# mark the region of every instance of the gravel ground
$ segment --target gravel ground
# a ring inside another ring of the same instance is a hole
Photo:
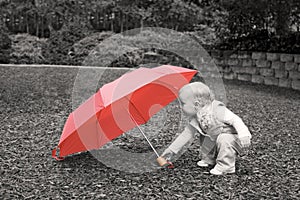
[[[300,199],[299,150],[299,125],[300,92],[293,90],[234,81],[225,81],[225,87],[227,92],[228,106],[231,110],[240,116],[248,126],[253,135],[252,145],[247,154],[237,159],[237,174],[217,177],[209,174],[209,169],[203,169],[196,166],[199,156],[197,139],[184,154],[176,160],[174,169],[158,169],[150,172],[140,173],[131,173],[108,167],[100,162],[88,152],[68,157],[62,162],[55,161],[51,156],[51,149],[57,145],[65,121],[68,115],[72,110],[71,97],[74,82],[78,69],[67,68],[16,68],[0,67],[0,111],[1,157],[0,161],[1,169],[1,186],[0,193],[1,199],[99,199],[230,199]],[[139,138],[132,139],[130,135],[118,139],[120,147],[128,148],[135,152],[149,151],[145,141]],[[161,132],[166,135],[159,134],[154,142],[156,146],[167,144],[175,137],[174,128],[175,124],[171,121]],[[115,79],[125,72],[120,70],[106,70],[99,82],[99,86]],[[176,119],[178,113],[170,113]],[[133,140],[140,141],[133,144]]]

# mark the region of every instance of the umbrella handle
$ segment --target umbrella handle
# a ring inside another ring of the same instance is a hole
[[[159,164],[161,167],[164,166],[168,165],[168,161],[164,158],[161,156],[156,159]]]
[[[157,158],[157,161],[161,167],[166,167],[170,169],[174,168],[174,167],[173,163],[167,160],[161,156]]]

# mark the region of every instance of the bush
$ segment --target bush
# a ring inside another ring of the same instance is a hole
[[[41,64],[45,62],[45,59],[42,54],[42,48],[44,44],[45,46],[46,40],[47,39],[41,39],[35,36],[33,36],[26,34],[18,34],[16,35],[11,35],[10,37],[12,41],[12,51],[10,55],[10,62],[16,64]]]
[[[226,50],[257,51],[271,52],[275,52],[282,53],[280,52],[289,53],[300,53],[300,33],[298,32],[290,33],[286,35],[278,36],[274,34],[269,33],[265,30],[261,30],[245,36],[237,38],[232,37],[225,40],[221,43],[214,46],[214,48],[222,50]]]
[[[73,45],[80,40],[90,34],[91,34],[92,31],[90,31],[75,24],[65,25],[61,30],[54,32],[52,32],[49,39],[47,43],[42,50],[43,54],[44,57],[47,58],[47,63],[50,64],[64,64],[71,65],[76,64],[69,55],[68,55]]]
[[[68,53],[70,59],[72,59],[72,62],[77,65],[81,65],[84,60],[92,50],[104,40],[114,34],[113,32],[102,32],[98,33],[99,32],[92,34],[92,35],[85,38],[74,44]]]
[[[190,35],[198,41],[201,46],[207,49],[216,44],[217,38],[215,29],[210,27],[206,25],[197,25],[196,30],[192,32],[188,32],[189,36]]]
[[[86,58],[83,65],[95,66],[126,67],[137,67],[141,64],[155,63],[164,64],[169,64],[191,68],[194,67],[181,57],[188,57],[190,52],[187,52],[189,48],[198,50],[200,46],[197,42],[188,40],[189,37],[182,33],[174,32],[167,29],[160,29],[158,34],[157,30],[153,31],[149,28],[135,34],[130,34],[131,32],[123,34],[116,34],[106,40],[100,44],[94,49],[91,52]],[[181,53],[185,53],[185,55],[180,55]]]

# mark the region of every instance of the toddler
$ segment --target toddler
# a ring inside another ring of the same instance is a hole
[[[190,121],[183,131],[167,149],[163,152],[162,157],[169,161],[171,160],[172,155],[177,154],[188,141],[193,138],[196,132],[200,133],[201,153],[202,159],[196,164],[201,167],[207,167],[212,164],[215,167],[210,170],[211,175],[222,175],[230,173],[235,173],[235,163],[237,154],[241,153],[243,149],[250,146],[251,135],[248,129],[241,119],[241,118],[229,110],[222,102],[215,100],[208,86],[200,82],[195,82],[185,85],[179,92],[179,99],[182,104],[182,108],[185,114],[190,117]]]

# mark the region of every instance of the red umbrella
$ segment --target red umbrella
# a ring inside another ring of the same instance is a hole
[[[65,124],[58,146],[52,151],[52,155],[55,159],[60,160],[64,157],[71,154],[100,148],[108,142],[125,132],[141,124],[145,123],[156,113],[162,108],[177,98],[179,89],[190,81],[197,71],[184,68],[167,65],[154,68],[140,68],[125,74],[111,83],[106,84],[102,87],[97,92],[70,114]],[[143,132],[142,133],[147,140],[158,157],[159,156]]]

